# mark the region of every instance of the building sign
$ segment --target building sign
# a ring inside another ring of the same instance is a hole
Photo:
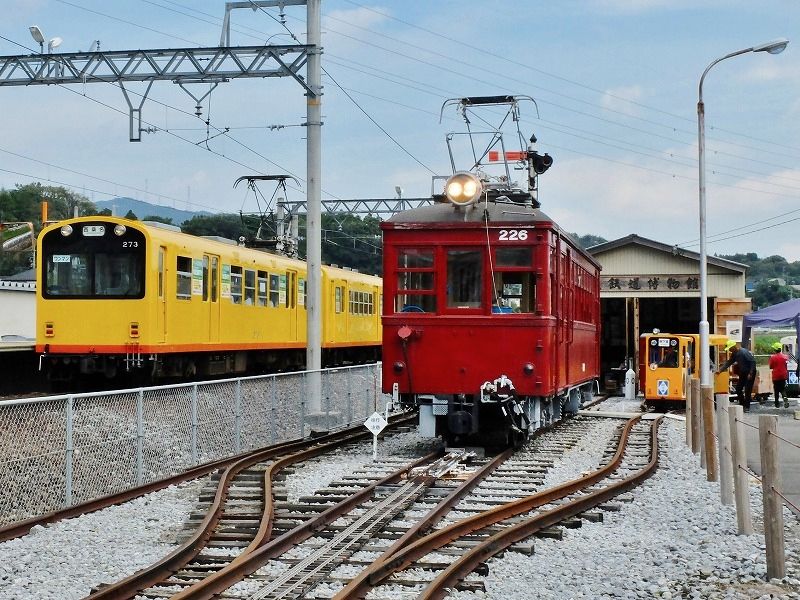
[[[667,292],[699,292],[700,279],[698,275],[692,274],[671,274],[669,275],[602,275],[600,284],[602,292],[634,292],[638,293]]]

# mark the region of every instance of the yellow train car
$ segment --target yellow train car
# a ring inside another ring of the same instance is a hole
[[[640,388],[647,404],[670,403],[685,403],[687,394],[685,377],[688,371],[692,379],[698,379],[700,359],[698,352],[700,346],[698,334],[674,334],[655,332],[640,336],[640,353],[639,376]],[[727,340],[725,336],[713,334],[709,336],[709,356],[712,370],[724,360],[723,347]],[[713,376],[714,393],[728,393],[728,373],[724,372]]]
[[[243,247],[222,238],[206,238],[183,234],[175,227],[111,217],[92,216],[61,221],[42,230],[37,242],[37,349],[50,378],[57,380],[102,373],[110,379],[122,372],[138,372],[152,378],[206,376],[303,368],[306,342],[306,262]],[[322,359],[325,366],[373,361],[379,359],[381,338],[380,315],[382,279],[336,267],[322,267]]]

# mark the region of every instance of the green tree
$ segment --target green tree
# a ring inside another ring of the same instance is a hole
[[[608,240],[600,236],[588,234],[582,236],[572,232],[571,236],[572,235],[583,249],[584,249],[607,242]]]
[[[755,288],[751,296],[754,310],[759,310],[772,305],[789,300],[793,297],[793,289],[784,285],[780,285],[776,282],[767,282],[765,281],[758,284]]]
[[[48,221],[56,221],[71,217],[77,212],[80,216],[96,214],[96,206],[85,197],[62,187],[46,186],[39,183],[18,185],[13,189],[0,189],[0,222],[22,221],[23,222],[32,222],[36,236],[42,230],[42,202],[46,200],[48,204]],[[12,275],[31,268],[32,252],[0,252],[0,275]]]
[[[242,221],[240,215],[227,213],[226,214],[195,216],[183,223],[181,227],[184,233],[200,236],[218,236],[236,241],[241,237],[247,238],[249,234]]]
[[[174,220],[170,217],[163,217],[155,215],[148,215],[144,217],[143,216],[142,221],[146,221],[157,222],[172,225]]]
[[[125,219],[132,220],[138,220],[138,218],[132,210],[129,210],[124,217]]]

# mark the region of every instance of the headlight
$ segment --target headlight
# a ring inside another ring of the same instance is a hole
[[[445,184],[445,194],[452,203],[458,205],[468,205],[473,203],[479,199],[483,192],[483,185],[481,181],[475,174],[468,172],[459,172],[450,177]]]
[[[120,236],[124,235],[126,231],[126,227],[123,225],[119,224],[114,227],[114,233],[116,236]]]
[[[69,225],[65,225],[60,228],[61,235],[65,237],[67,237],[72,234],[73,228]]]

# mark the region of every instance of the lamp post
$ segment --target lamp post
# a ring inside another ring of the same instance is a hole
[[[699,325],[700,345],[700,378],[702,397],[706,397],[706,389],[711,394],[710,366],[708,349],[709,343],[709,327],[707,311],[707,262],[706,239],[706,201],[705,178],[705,163],[704,106],[702,93],[704,79],[711,68],[718,63],[726,59],[750,52],[767,52],[771,54],[777,54],[783,51],[789,43],[788,39],[782,38],[776,40],[733,52],[715,60],[704,71],[700,79],[697,109],[698,121],[699,184],[700,259],[700,310],[701,317]]]

